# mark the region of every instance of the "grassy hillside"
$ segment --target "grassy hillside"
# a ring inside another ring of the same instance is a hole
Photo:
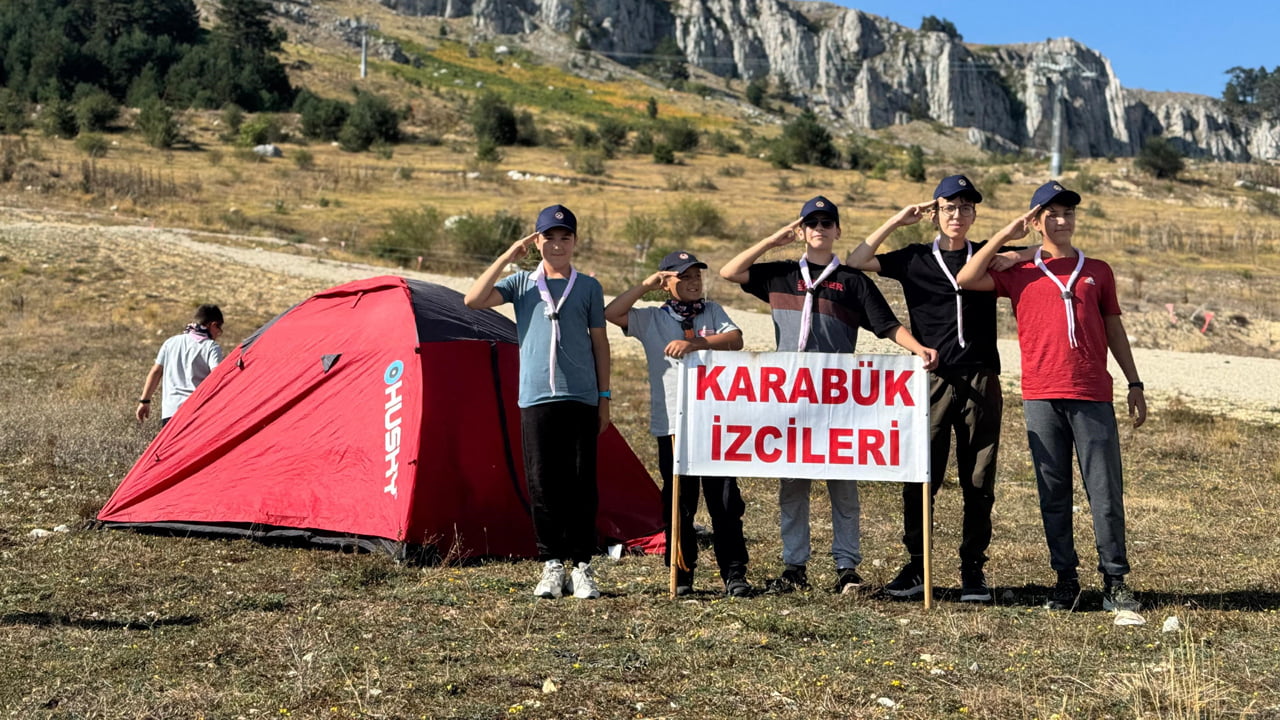
[[[195,302],[217,296],[229,315],[228,346],[275,313],[317,289],[316,283],[221,263],[157,239],[100,236],[74,227],[29,228],[9,221],[0,236],[0,608],[0,709],[15,717],[559,718],[862,717],[931,718],[1276,717],[1280,712],[1274,685],[1280,639],[1276,522],[1280,501],[1268,488],[1280,481],[1280,435],[1276,429],[1167,407],[1139,432],[1123,429],[1133,582],[1147,608],[1143,627],[1116,627],[1101,610],[1087,521],[1077,531],[1087,593],[1084,613],[1052,614],[1039,608],[1050,581],[1017,395],[1009,395],[989,574],[999,600],[989,608],[954,603],[960,506],[954,485],[939,495],[935,570],[941,600],[931,612],[875,595],[901,562],[897,486],[863,484],[863,540],[866,593],[841,597],[824,591],[833,578],[824,550],[831,536],[824,493],[814,493],[814,592],[731,601],[721,598],[707,557],[692,601],[669,602],[659,558],[632,556],[600,568],[605,597],[598,602],[536,602],[528,593],[539,567],[531,561],[423,568],[394,565],[387,558],[93,530],[85,526],[156,431],[131,419],[132,402],[157,346]],[[752,581],[759,585],[779,570],[775,480],[747,479],[744,484]],[[652,469],[643,368],[635,358],[616,359],[614,419]],[[70,529],[37,540],[29,532],[61,525]],[[1181,631],[1160,631],[1169,616],[1179,617]]]

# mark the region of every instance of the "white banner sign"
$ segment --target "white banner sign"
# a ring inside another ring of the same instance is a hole
[[[908,355],[862,355],[819,353],[761,353],[704,351],[686,356],[680,383],[681,410],[676,434],[675,471],[682,475],[864,480],[924,483],[929,481],[929,413],[928,378],[919,359]]]

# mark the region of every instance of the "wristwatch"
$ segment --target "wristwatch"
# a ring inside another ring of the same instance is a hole
[[[1128,383],[1128,390],[1136,389],[1145,391],[1145,387],[1143,382],[1138,381]]]
[[[611,399],[611,390],[603,390],[598,392],[598,398]]]

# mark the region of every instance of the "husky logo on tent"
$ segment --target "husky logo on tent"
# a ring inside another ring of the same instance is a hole
[[[385,434],[384,438],[385,458],[387,465],[385,476],[387,483],[383,491],[396,498],[398,491],[397,483],[399,471],[398,457],[401,443],[401,420],[400,413],[403,403],[400,391],[402,384],[401,377],[405,367],[402,361],[395,360],[384,371],[384,381],[387,387],[384,391],[387,398],[384,408],[384,424]]]

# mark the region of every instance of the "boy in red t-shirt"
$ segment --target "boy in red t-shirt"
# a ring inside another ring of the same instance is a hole
[[[1072,451],[1078,456],[1084,485],[1091,505],[1100,572],[1104,575],[1103,607],[1107,610],[1138,611],[1141,606],[1124,580],[1130,569],[1126,551],[1121,459],[1107,355],[1109,349],[1128,381],[1128,409],[1136,428],[1146,420],[1145,399],[1121,317],[1113,273],[1105,262],[1088,257],[1071,244],[1080,195],[1052,181],[1035,190],[1030,211],[1001,230],[962,268],[956,280],[965,290],[991,290],[1010,298],[1017,323],[1021,354],[1023,406],[1051,565],[1059,577],[1045,607],[1067,611],[1076,607],[1080,592],[1072,530]],[[1018,264],[1003,272],[988,273],[988,264],[1006,242],[1024,237],[1032,228],[1040,234],[1043,243],[1034,260]]]

